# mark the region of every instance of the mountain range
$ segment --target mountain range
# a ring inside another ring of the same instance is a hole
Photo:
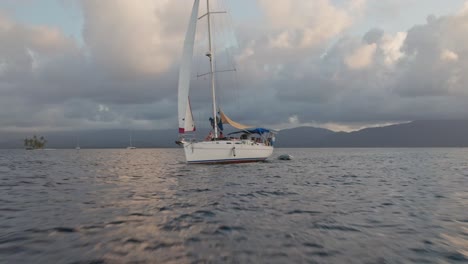
[[[303,127],[281,130],[276,139],[276,147],[284,148],[341,147],[468,147],[468,120],[430,120],[426,121],[416,121],[382,127],[368,128],[352,132],[335,132],[326,129],[313,127]],[[116,130],[74,131],[38,133],[38,136],[44,136],[48,141],[47,148],[74,148],[79,142],[80,148],[126,148],[129,144],[130,130],[117,129]],[[168,148],[177,147],[174,142],[177,138],[177,131],[171,130],[150,130],[132,131],[133,145],[139,148]],[[23,138],[31,137],[34,133],[22,133],[0,132],[0,148],[23,148]],[[209,133],[207,129],[197,132],[202,137]]]
[[[305,127],[283,130],[278,134],[277,147],[378,147],[468,147],[468,120],[433,120],[429,121],[415,121],[407,123],[373,128],[367,128],[353,132],[334,132],[329,130],[318,128]]]

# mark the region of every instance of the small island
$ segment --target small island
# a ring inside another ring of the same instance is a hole
[[[43,149],[48,141],[42,136],[38,138],[35,134],[32,138],[25,138],[24,141],[24,145],[27,150]]]

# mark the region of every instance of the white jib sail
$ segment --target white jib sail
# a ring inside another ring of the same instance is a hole
[[[190,20],[188,28],[185,39],[179,75],[178,92],[178,110],[179,132],[180,133],[190,132],[195,130],[195,127],[189,101],[189,94],[191,74],[191,68],[193,53],[195,38],[196,29],[198,18],[199,4],[199,0],[195,0],[194,3]]]

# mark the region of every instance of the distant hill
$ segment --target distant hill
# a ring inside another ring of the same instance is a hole
[[[416,121],[408,123],[375,128],[368,128],[354,132],[334,132],[326,129],[311,127],[301,127],[283,130],[277,136],[276,147],[301,147],[305,148],[316,147],[468,147],[468,120],[435,120],[431,121]],[[38,133],[38,136],[44,136],[48,141],[47,148],[75,148],[78,136],[81,148],[126,148],[129,144],[129,130],[115,130],[79,131]],[[133,145],[139,148],[168,148],[177,147],[174,142],[177,138],[177,131],[171,129],[169,130],[133,131]],[[31,137],[33,133],[16,133],[0,132],[0,148],[23,148],[23,138]],[[208,130],[202,130],[197,133],[201,139],[208,134]]]
[[[354,132],[346,133],[335,133],[322,139],[322,141],[316,146],[331,147],[468,147],[468,120],[441,120],[437,121],[416,121],[408,123],[375,128],[369,128]]]
[[[326,138],[336,133],[333,131],[321,128],[309,127],[299,127],[297,128],[281,130],[277,137],[276,136],[277,147],[287,147],[294,148],[307,146],[309,147],[318,146],[324,138]]]

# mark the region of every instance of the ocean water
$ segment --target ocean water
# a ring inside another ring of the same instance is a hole
[[[183,163],[183,151],[178,149],[95,150],[44,150],[42,151],[0,150],[0,263],[468,263],[468,149],[277,149],[270,162],[232,165],[187,165]],[[274,158],[283,153],[290,153],[296,158],[291,161],[279,161]]]

